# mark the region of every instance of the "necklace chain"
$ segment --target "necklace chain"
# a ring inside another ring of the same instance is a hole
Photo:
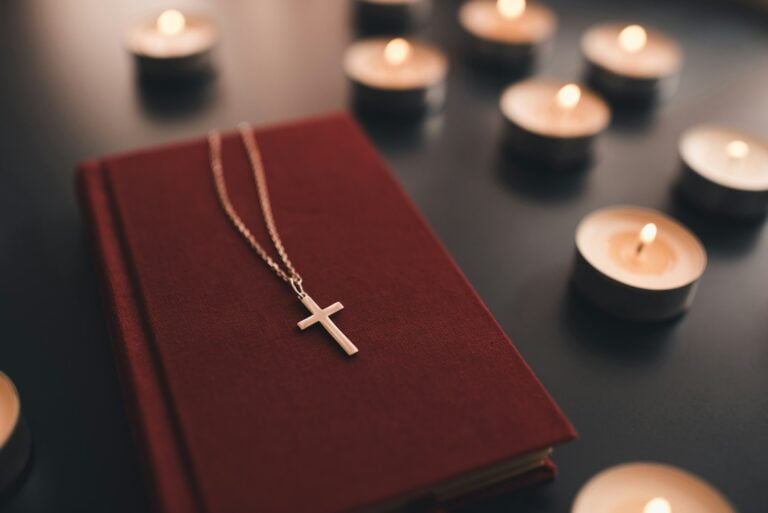
[[[222,154],[221,148],[222,144],[220,133],[211,130],[208,137],[210,156],[210,164],[218,197],[221,205],[231,222],[261,259],[284,281],[290,284],[300,298],[305,296],[302,286],[302,278],[296,270],[290,260],[277,230],[270,200],[262,157],[250,124],[243,122],[238,127],[252,170],[257,189],[259,201],[265,224],[272,242],[285,268],[281,267],[279,263],[269,255],[240,217],[230,199],[223,171]]]

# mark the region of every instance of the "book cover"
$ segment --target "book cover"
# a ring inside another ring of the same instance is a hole
[[[555,469],[547,457],[550,448],[576,436],[571,426],[488,311],[354,121],[344,114],[258,129],[255,134],[262,151],[276,223],[291,259],[303,277],[306,290],[323,307],[339,300],[346,307],[332,318],[361,351],[349,358],[319,325],[301,332],[295,323],[309,315],[288,286],[274,276],[231,225],[217,201],[205,138],[83,163],[79,175],[79,189],[100,265],[104,293],[126,398],[160,512],[326,512],[395,510],[409,504],[450,505],[551,477]],[[257,239],[268,245],[249,162],[238,134],[228,132],[223,139],[223,163],[232,201]]]

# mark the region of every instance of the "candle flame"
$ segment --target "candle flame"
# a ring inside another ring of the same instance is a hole
[[[637,53],[644,49],[647,43],[647,32],[642,26],[635,24],[626,26],[619,34],[618,41],[622,49],[630,53]]]
[[[526,8],[526,0],[497,0],[497,9],[501,16],[507,19],[515,19],[522,15]]]
[[[387,63],[394,66],[398,66],[404,63],[408,58],[411,52],[411,45],[404,38],[395,38],[388,42],[384,51],[384,57]]]
[[[581,90],[577,84],[566,84],[558,90],[556,97],[559,106],[566,110],[571,110],[579,103],[581,96]]]
[[[657,497],[648,502],[643,509],[643,513],[671,513],[672,511],[670,503],[665,498]]]
[[[173,9],[162,11],[157,20],[157,27],[160,32],[165,35],[170,36],[176,35],[183,31],[186,25],[186,20],[184,16],[180,11]]]
[[[749,153],[750,149],[748,144],[741,140],[733,140],[726,145],[726,151],[729,157],[735,159],[742,159],[746,157]]]
[[[653,223],[648,223],[643,226],[639,234],[639,238],[642,244],[645,245],[652,243],[656,239],[657,233],[657,226]],[[643,512],[646,513],[660,513],[655,510]]]

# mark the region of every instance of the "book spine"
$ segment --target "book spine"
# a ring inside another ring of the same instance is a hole
[[[81,164],[77,177],[77,187],[80,201],[89,229],[99,267],[100,282],[126,405],[149,474],[150,488],[157,510],[166,513],[197,513],[204,510],[192,484],[191,472],[186,464],[175,428],[174,418],[167,402],[167,396],[151,342],[151,338],[132,282],[130,269],[121,241],[119,223],[111,197],[103,163],[94,161]]]

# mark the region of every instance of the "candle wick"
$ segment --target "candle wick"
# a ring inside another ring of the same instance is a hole
[[[644,248],[645,244],[643,241],[640,241],[637,246],[636,249],[636,256],[640,256]]]

